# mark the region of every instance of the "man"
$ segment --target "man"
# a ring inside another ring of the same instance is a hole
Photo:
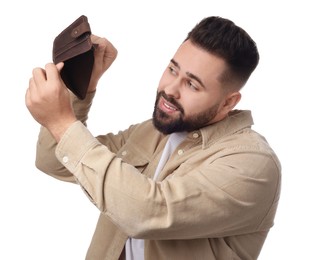
[[[99,220],[86,259],[222,259],[257,259],[267,235],[273,223],[279,198],[281,168],[277,157],[264,138],[251,129],[253,122],[250,111],[234,110],[241,97],[240,91],[258,64],[259,56],[255,43],[247,33],[231,21],[220,17],[207,17],[195,26],[172,58],[159,83],[153,118],[118,133],[93,137],[85,125],[99,79],[116,58],[117,51],[108,40],[93,36],[93,42],[98,44],[95,54],[95,62],[88,95],[85,100],[79,100],[67,90],[59,75],[62,65],[47,64],[45,69],[35,68],[26,95],[26,104],[31,114],[42,126],[37,146],[36,166],[44,172],[61,180],[78,183],[101,212]]]

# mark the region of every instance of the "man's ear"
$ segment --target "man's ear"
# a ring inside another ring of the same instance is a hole
[[[216,116],[212,122],[216,122],[225,118],[233,108],[237,105],[241,98],[241,96],[240,92],[233,92],[228,94],[222,103],[220,103],[220,109],[218,109],[218,112]]]
[[[241,99],[241,93],[237,91],[238,92],[233,92],[229,94],[225,100],[225,102],[223,108],[224,109],[226,114],[228,114],[238,103]]]

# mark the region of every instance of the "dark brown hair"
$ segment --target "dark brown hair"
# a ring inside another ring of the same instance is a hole
[[[222,77],[222,81],[229,83],[234,82],[237,88],[241,88],[246,82],[259,63],[259,53],[256,44],[248,34],[248,33],[231,21],[227,19],[215,16],[211,16],[203,19],[189,32],[185,40],[189,40],[197,46],[225,60],[228,68]]]

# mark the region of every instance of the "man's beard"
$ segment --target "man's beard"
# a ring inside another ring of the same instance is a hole
[[[209,110],[184,118],[184,110],[180,104],[173,98],[166,95],[165,91],[160,91],[157,95],[154,108],[153,117],[153,123],[156,129],[165,134],[170,134],[176,132],[185,132],[183,131],[190,132],[199,129],[209,124],[212,120],[218,113],[218,104],[212,106]],[[179,114],[175,116],[170,115],[158,108],[159,101],[162,96],[166,100],[177,107]]]

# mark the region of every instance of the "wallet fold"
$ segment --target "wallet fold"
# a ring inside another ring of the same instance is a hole
[[[63,80],[68,89],[70,89],[78,98],[83,99],[86,97],[87,89],[88,88],[92,71],[94,62],[94,46],[91,40],[91,29],[86,16],[82,15],[60,33],[53,41],[53,62],[56,64],[60,62],[64,62],[64,66],[60,73]]]

